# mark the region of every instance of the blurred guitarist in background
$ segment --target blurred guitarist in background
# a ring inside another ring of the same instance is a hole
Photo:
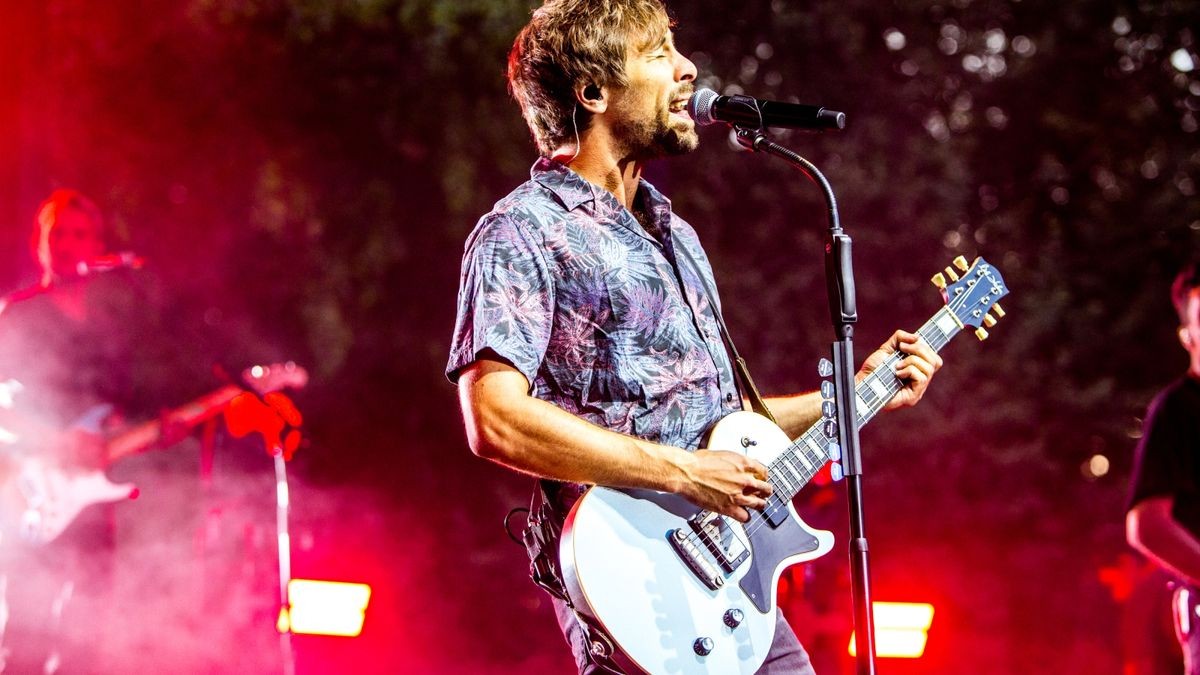
[[[698,506],[746,522],[749,509],[761,509],[771,491],[765,466],[729,448],[701,448],[705,431],[722,417],[742,408],[742,394],[719,329],[713,273],[693,228],[675,214],[669,200],[640,176],[647,160],[687,153],[699,144],[695,125],[684,109],[694,87],[696,68],[675,46],[668,14],[659,0],[551,0],[534,12],[531,23],[519,34],[509,57],[508,80],[541,153],[530,178],[481,219],[468,240],[462,267],[457,323],[446,373],[457,383],[470,446],[477,455],[544,479],[561,519],[587,484],[647,488],[680,494]],[[897,375],[908,382],[888,408],[916,404],[942,360],[915,334],[899,331],[865,361],[864,374],[898,350],[907,355],[897,367]],[[780,612],[773,644],[760,673],[812,673],[808,657]],[[820,396],[814,393],[766,400],[781,427],[793,438],[820,418]],[[555,598],[559,622],[581,672],[594,672],[586,627],[568,605]]]
[[[0,327],[0,451],[5,470],[0,470],[0,584],[9,614],[7,626],[0,624],[0,646],[9,672],[89,672],[102,669],[98,661],[104,653],[104,631],[115,609],[110,608],[115,534],[113,505],[86,507],[54,541],[31,543],[25,535],[39,524],[33,509],[47,497],[17,466],[26,461],[68,472],[103,467],[105,446],[101,433],[122,413],[155,416],[159,411],[152,368],[163,367],[151,336],[156,319],[126,269],[141,264],[133,255],[111,255],[105,245],[104,221],[96,204],[76,190],[56,189],[37,209],[30,238],[31,252],[40,272],[38,282],[4,299]]]
[[[1172,286],[1172,299],[1179,318],[1178,339],[1189,356],[1188,372],[1157,395],[1149,407],[1142,437],[1137,449],[1126,523],[1128,543],[1178,579],[1173,605],[1176,633],[1183,651],[1187,675],[1200,675],[1200,617],[1195,612],[1200,588],[1200,263],[1192,262],[1178,274]]]

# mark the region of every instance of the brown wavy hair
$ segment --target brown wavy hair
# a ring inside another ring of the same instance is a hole
[[[654,46],[674,24],[661,0],[547,0],[542,7],[534,11],[531,20],[518,35],[509,54],[507,70],[509,91],[518,103],[541,154],[548,155],[587,127],[591,115],[577,109],[574,91],[577,86],[621,87],[626,85],[625,62],[630,49],[641,50]]]

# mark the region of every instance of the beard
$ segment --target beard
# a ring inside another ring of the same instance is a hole
[[[699,137],[693,125],[690,129],[679,122],[674,125],[669,112],[663,110],[655,119],[629,120],[617,129],[620,140],[625,149],[624,156],[636,160],[648,160],[690,153],[698,147]]]

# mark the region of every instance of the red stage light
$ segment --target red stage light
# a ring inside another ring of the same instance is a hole
[[[922,603],[873,602],[876,656],[883,658],[918,658],[923,655],[927,640],[927,632],[931,626],[934,610],[932,604]],[[855,634],[852,630],[848,649],[851,656],[856,656]]]
[[[367,584],[299,579],[292,579],[288,584],[289,607],[282,608],[277,623],[277,629],[282,633],[325,635],[355,637],[361,633],[372,588]]]

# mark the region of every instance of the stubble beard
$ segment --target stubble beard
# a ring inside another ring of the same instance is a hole
[[[688,128],[681,122],[674,121],[669,112],[664,111],[653,120],[634,121],[622,126],[619,131],[626,149],[625,156],[637,160],[648,160],[687,154],[695,150],[699,143],[699,137],[694,127]]]

